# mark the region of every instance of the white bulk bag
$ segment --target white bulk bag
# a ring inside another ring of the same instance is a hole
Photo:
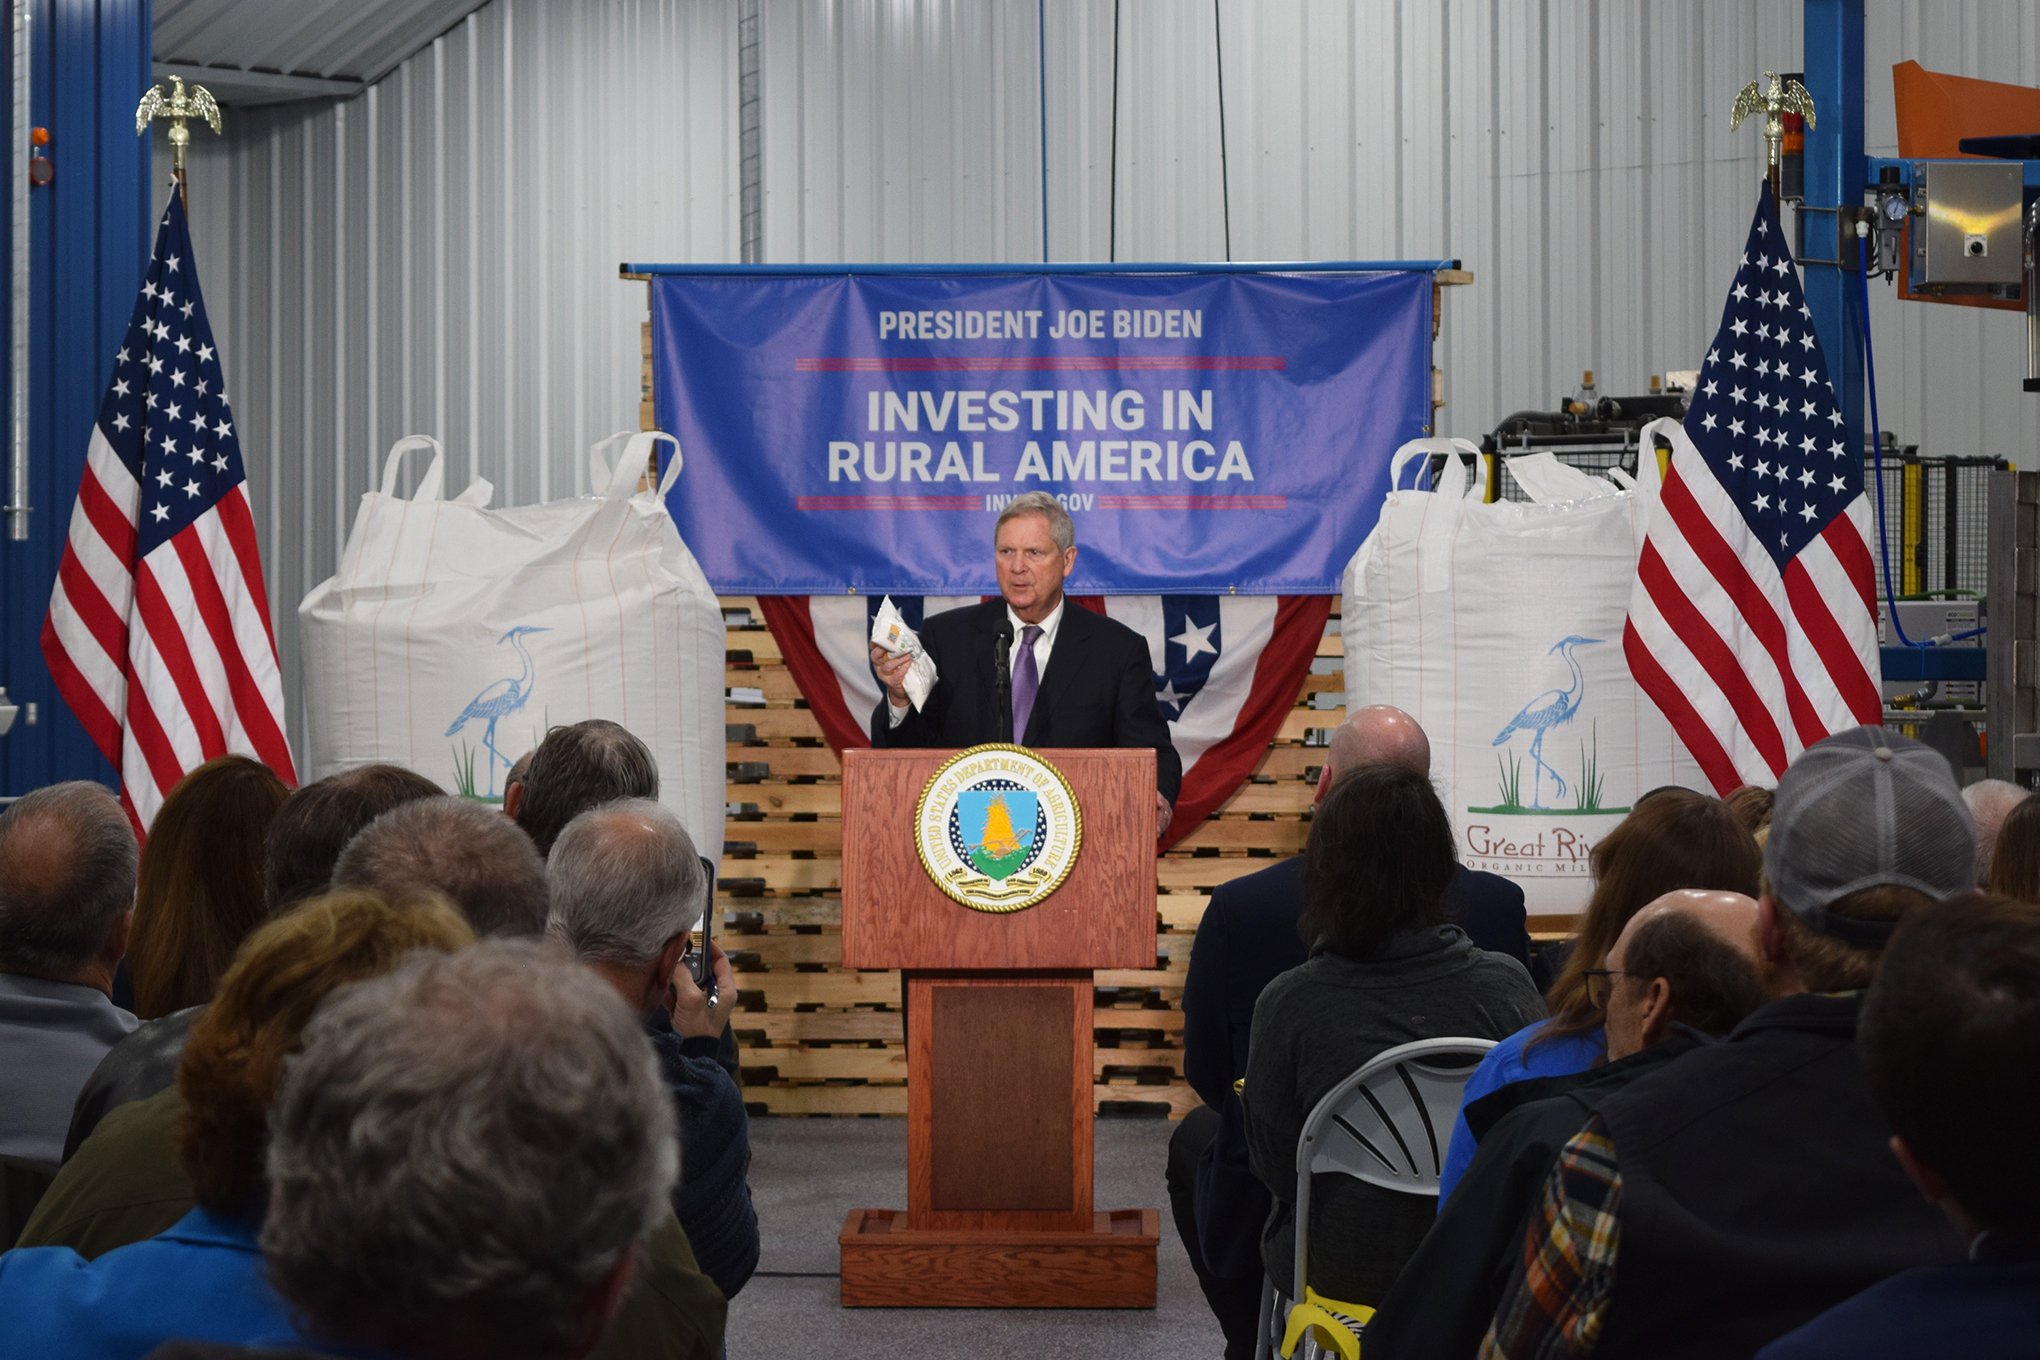
[[[1416,716],[1431,740],[1433,776],[1451,814],[1462,863],[1509,877],[1523,887],[1530,911],[1557,913],[1581,910],[1592,890],[1588,854],[1643,792],[1668,783],[1708,789],[1701,772],[1652,701],[1637,687],[1624,660],[1623,629],[1644,534],[1646,506],[1625,475],[1620,486],[1545,462],[1525,461],[1519,483],[1541,503],[1480,502],[1486,476],[1470,478],[1460,453],[1486,463],[1465,440],[1418,440],[1398,450],[1378,524],[1350,563],[1343,581],[1342,625],[1348,712],[1368,704],[1391,704]],[[1438,452],[1447,455],[1434,490],[1396,490],[1406,466]],[[1653,488],[1659,475],[1655,457],[1645,453],[1640,474]]]
[[[396,442],[385,461],[379,488],[364,495],[336,574],[313,589],[298,608],[306,685],[305,777],[316,778],[376,761],[402,765],[468,797],[499,802],[509,763],[538,744],[548,728],[597,716],[619,722],[647,743],[659,765],[662,802],[680,817],[704,856],[720,858],[725,808],[724,625],[716,597],[669,515],[664,496],[683,467],[678,442],[662,432],[625,433],[599,443],[590,455],[597,494],[538,506],[489,510],[490,484],[481,480],[453,501],[443,500],[444,458],[437,441],[417,435]],[[415,495],[407,500],[395,491],[403,457],[420,446],[434,453]],[[675,446],[660,486],[636,491],[656,439]],[[612,473],[603,458],[604,447],[628,439]]]

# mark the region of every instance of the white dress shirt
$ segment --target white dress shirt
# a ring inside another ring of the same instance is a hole
[[[1044,678],[1067,601],[1066,595],[1060,597],[1055,607],[1038,626],[1024,623],[1008,604],[1007,610],[1008,622],[1013,627],[1016,644],[1023,635],[1023,628],[1037,626],[1042,630],[1033,647],[1037,673],[1037,683]],[[909,706],[892,704],[888,695],[889,728],[895,728],[904,720]],[[1017,671],[1017,661],[1013,668]]]

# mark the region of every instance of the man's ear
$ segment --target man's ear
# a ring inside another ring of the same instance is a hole
[[[1783,962],[1785,958],[1783,934],[1777,914],[1783,910],[1768,893],[1759,899],[1756,938],[1759,958],[1774,965]]]
[[[1063,552],[1063,567],[1065,576],[1069,575],[1074,569],[1079,549],[1074,545]]]
[[[130,943],[134,910],[130,908],[118,915],[110,928],[100,950],[100,955],[109,969],[116,967],[124,958]]]
[[[1929,1203],[1940,1205],[1950,1198],[1950,1189],[1943,1178],[1919,1159],[1902,1137],[1894,1133],[1889,1140],[1889,1145],[1897,1160],[1921,1194]]]
[[[1648,1048],[1661,1040],[1675,1016],[1675,1006],[1669,981],[1662,976],[1651,979],[1645,992],[1639,1037],[1642,1047]]]
[[[667,942],[652,965],[650,976],[646,979],[647,1001],[650,1005],[663,1006],[667,1004],[667,996],[671,978],[686,951],[688,936],[684,933]]]
[[[628,1294],[638,1263],[640,1247],[633,1243],[621,1256],[613,1268],[588,1288],[581,1301],[585,1325],[585,1344],[578,1350],[581,1357],[590,1354],[600,1342]]]
[[[504,814],[514,821],[520,808],[525,785],[521,781],[506,785],[502,807]]]

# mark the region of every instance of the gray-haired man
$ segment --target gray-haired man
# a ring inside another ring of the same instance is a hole
[[[650,800],[619,800],[578,815],[561,831],[546,865],[551,903],[547,934],[564,942],[631,1005],[648,1032],[679,1118],[683,1165],[672,1206],[702,1269],[729,1298],[745,1285],[760,1258],[758,1226],[746,1178],[749,1157],[747,1117],[740,1089],[718,1060],[719,1043],[735,998],[735,978],[721,949],[709,945],[717,991],[712,999],[696,987],[684,957],[688,936],[708,905],[708,873],[684,827],[670,811]]]
[[[261,1242],[271,1281],[318,1340],[399,1356],[496,1355],[558,1360],[587,1355],[605,1330],[655,1229],[664,1221],[677,1169],[671,1109],[632,1015],[593,974],[530,941],[490,941],[454,955],[421,955],[391,974],[337,993],[315,1014],[271,1111],[267,1168],[271,1195]],[[723,1318],[703,1316],[692,1354],[714,1353]]]
[[[918,634],[939,675],[925,706],[915,710],[902,686],[909,659],[873,645],[870,659],[886,692],[871,717],[871,739],[876,747],[961,748],[989,742],[1008,742],[1038,748],[1150,747],[1156,750],[1159,822],[1164,831],[1181,784],[1181,762],[1157,701],[1149,646],[1139,633],[1091,609],[1069,608],[1062,584],[1078,558],[1073,522],[1064,507],[1044,491],[1020,493],[1004,508],[995,525],[995,563],[1002,599],[942,613],[926,620]],[[1001,731],[995,659],[1002,624],[1008,630],[1012,726]]]
[[[138,847],[132,828],[112,794],[96,783],[81,781],[48,786],[19,799],[0,818],[0,1154],[53,1164],[59,1162],[77,1093],[109,1049],[137,1026],[137,1018],[110,1002],[113,977],[127,946],[137,877]]]
[[[394,899],[420,890],[442,893],[460,909],[477,935],[534,935],[543,931],[548,911],[544,864],[527,834],[499,814],[461,798],[442,795],[404,803],[376,818],[346,845],[333,872],[333,887],[370,888]]]

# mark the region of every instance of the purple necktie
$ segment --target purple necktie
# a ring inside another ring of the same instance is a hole
[[[1021,633],[1019,657],[1015,666],[1012,689],[1013,723],[1012,742],[1022,744],[1038,691],[1039,677],[1035,654],[1035,645],[1043,630],[1037,625],[1025,625]]]

